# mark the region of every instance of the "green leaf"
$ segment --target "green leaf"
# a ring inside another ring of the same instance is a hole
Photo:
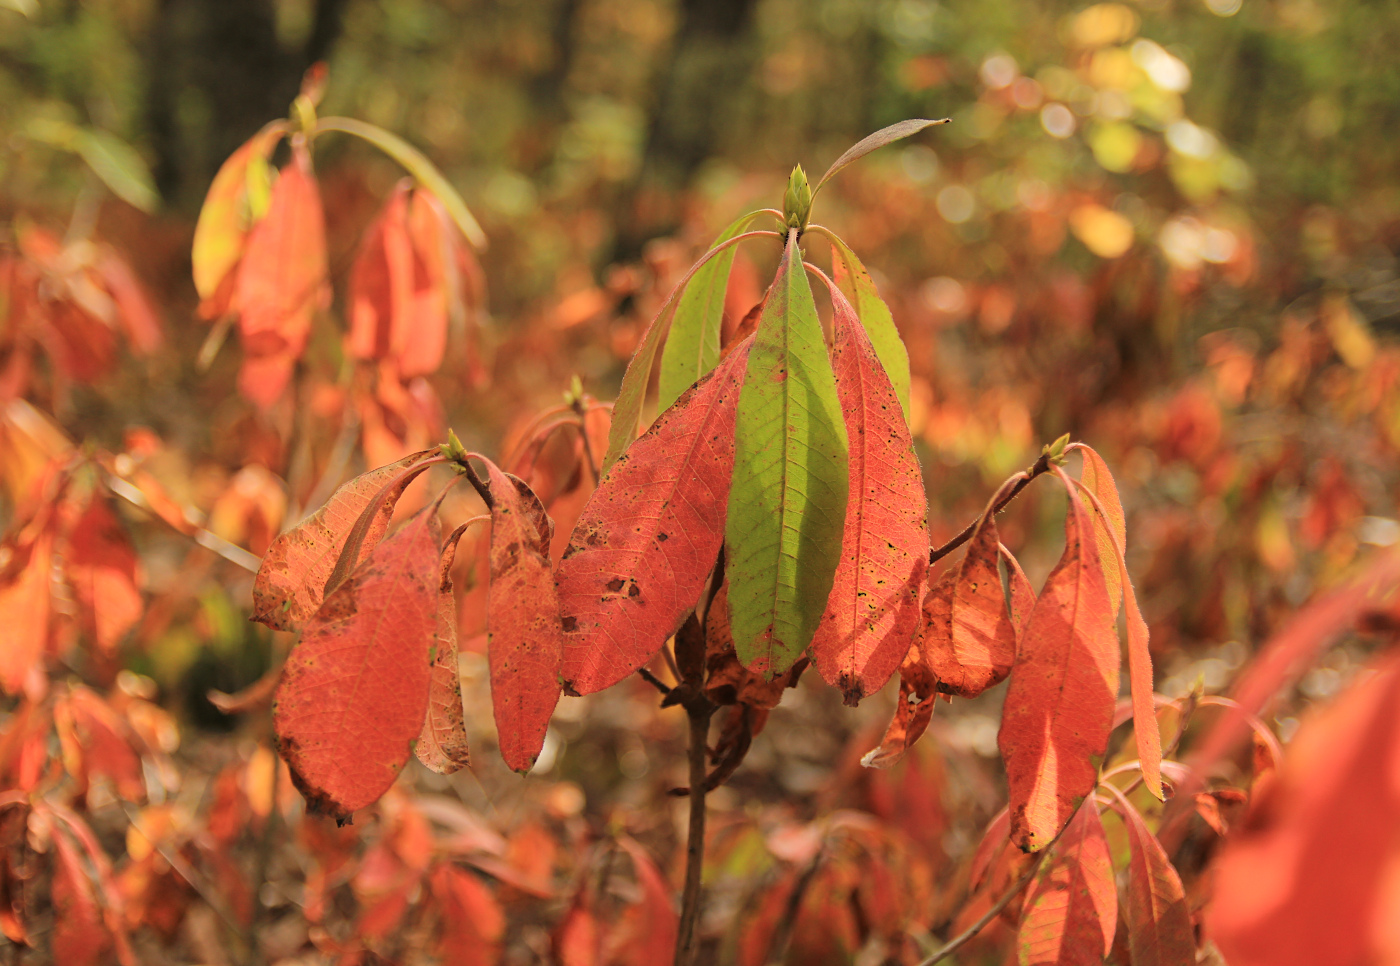
[[[27,132],[31,138],[78,154],[101,180],[120,198],[144,212],[153,212],[158,206],[159,198],[149,171],[144,161],[134,148],[110,133],[96,129],[77,126],[65,121],[48,118],[37,118],[30,122]]]
[[[336,117],[324,117],[317,120],[314,131],[317,135],[329,131],[338,131],[362,138],[386,153],[401,165],[419,182],[440,200],[453,220],[472,245],[478,249],[486,248],[486,236],[456,190],[426,156],[406,141],[392,133],[376,126],[350,118]]]
[[[720,360],[720,336],[726,290],[737,248],[731,247],[717,255],[695,273],[677,305],[662,355],[658,391],[658,412],[667,410],[683,392],[714,368]],[[713,241],[712,248],[743,232],[762,212],[750,212],[732,223]]]
[[[833,274],[835,282],[854,308],[899,399],[906,423],[909,419],[910,401],[910,370],[908,353],[894,324],[890,310],[880,296],[870,275],[854,252],[839,238],[830,233],[833,246]]]
[[[736,453],[725,538],[731,623],[737,654],[746,667],[771,676],[787,670],[809,646],[825,609],[840,557],[848,491],[848,443],[833,371],[793,230],[759,323],[738,408],[736,423]]]
[[[814,196],[826,182],[847,165],[884,146],[912,135],[930,126],[948,123],[949,118],[935,120],[923,119],[908,119],[886,127],[869,135],[843,153],[827,170],[812,190]]]

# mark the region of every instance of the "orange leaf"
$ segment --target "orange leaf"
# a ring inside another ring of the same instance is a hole
[[[486,461],[493,501],[488,608],[488,656],[494,712],[502,757],[516,772],[528,772],[542,748],[549,720],[560,696],[560,668],[563,640],[559,601],[550,567],[549,548],[554,526],[535,495],[524,482]]]
[[[1400,955],[1400,902],[1395,871],[1400,865],[1400,786],[1395,777],[1400,754],[1400,656],[1390,654],[1373,674],[1364,674],[1332,702],[1307,716],[1289,746],[1285,762],[1243,823],[1235,828],[1215,866],[1214,898],[1206,914],[1207,931],[1231,966],[1297,966],[1316,963],[1394,963]]]
[[[1107,840],[1092,796],[1080,806],[1030,888],[1025,901],[1018,938],[1021,966],[1098,966],[1111,949],[1117,920],[1117,893]]]
[[[442,909],[443,933],[442,960],[445,966],[491,966],[500,960],[502,939],[505,929],[505,918],[500,906],[492,892],[476,876],[450,865],[440,865],[430,876],[432,891]]]
[[[1038,851],[1056,835],[1095,786],[1108,739],[1118,691],[1120,652],[1089,514],[1069,478],[1056,468],[1069,493],[1065,552],[1048,578],[1027,622],[1017,663],[1010,677],[998,742],[1006,766],[1013,842],[1027,851]]]
[[[468,739],[464,725],[464,713],[458,660],[456,606],[451,575],[459,538],[472,521],[467,521],[448,537],[441,557],[434,659],[430,679],[428,710],[419,741],[414,746],[415,754],[425,766],[440,774],[450,774],[470,764]]]
[[[143,612],[143,602],[137,586],[138,564],[135,552],[127,536],[102,493],[93,492],[86,507],[69,532],[64,557],[64,570],[77,602],[80,620],[85,632],[102,651],[112,653],[128,630],[139,620]]]
[[[1005,482],[988,503],[961,561],[944,572],[923,603],[924,629],[920,647],[927,668],[937,681],[937,691],[972,698],[1008,677],[1015,661],[1018,641],[1028,619],[1034,594],[1018,566],[1007,565],[1013,603],[1020,605],[1014,616],[1009,610],[998,568],[1001,549],[993,510],[1005,493],[1019,481],[1019,476]]]
[[[1164,799],[1161,781],[1161,739],[1154,706],[1154,683],[1148,628],[1138,606],[1132,582],[1127,572],[1125,555],[1126,539],[1125,519],[1115,484],[1104,461],[1089,447],[1079,444],[1084,460],[1082,485],[1090,497],[1094,510],[1093,519],[1110,600],[1116,618],[1118,600],[1122,600],[1126,614],[1131,695],[1134,714],[1134,733],[1144,781],[1149,791],[1160,800]]]
[[[328,294],[324,220],[319,192],[306,146],[294,140],[292,160],[281,172],[274,187],[266,216],[250,231],[238,278],[240,329],[245,351],[245,362],[239,378],[240,392],[265,410],[282,395],[293,366],[305,348],[316,313],[326,303]]]
[[[433,451],[423,451],[356,477],[338,488],[323,507],[309,518],[276,538],[267,551],[253,586],[253,619],[277,630],[293,630],[319,610],[327,582],[356,522],[388,483],[404,475],[404,471],[434,455]],[[413,477],[404,477],[373,512],[357,561],[382,538],[392,518],[394,504]]]
[[[922,474],[897,395],[854,309],[836,286],[829,285],[833,308],[832,364],[849,442],[849,482],[841,554],[827,606],[810,647],[814,663],[825,680],[842,691],[846,705],[852,706],[884,685],[903,659],[920,630],[920,606],[928,564],[929,539]]]
[[[1130,850],[1126,912],[1133,966],[1192,966],[1197,960],[1190,912],[1181,880],[1155,835],[1149,830],[1135,807],[1115,789],[1128,835]]]
[[[641,889],[641,901],[628,910],[628,917],[619,930],[625,930],[626,942],[613,960],[622,966],[649,966],[670,962],[674,954],[679,925],[670,890],[660,871],[642,846],[629,837],[621,836],[617,842],[632,858],[637,879]]]
[[[937,693],[937,680],[930,671],[922,655],[922,642],[916,642],[910,649],[900,669],[900,683],[894,715],[879,746],[861,758],[865,767],[879,768],[893,767],[925,731],[932,717]]]
[[[52,888],[52,900],[55,913],[53,943],[54,961],[69,966],[94,966],[99,963],[110,944],[110,937],[104,927],[92,883],[83,867],[81,856],[64,833],[56,831],[52,840],[55,847],[55,865]]]
[[[210,299],[233,270],[242,256],[249,214],[247,201],[248,167],[255,158],[265,160],[287,129],[284,121],[273,121],[246,142],[224,162],[211,184],[196,224],[192,252],[192,263],[195,286],[202,299]]]
[[[566,634],[562,674],[567,686],[582,694],[609,687],[643,665],[671,637],[694,606],[722,545],[734,455],[733,428],[750,342],[744,343],[705,379],[687,391],[616,461],[590,499],[574,531],[557,573]]]
[[[54,537],[50,527],[44,524],[29,536],[22,532],[0,548],[8,551],[8,562],[0,566],[0,614],[4,615],[6,641],[0,648],[0,686],[9,694],[21,693],[32,670],[40,662],[48,640],[51,611],[51,594],[50,590]]]
[[[413,741],[420,736],[426,716],[439,585],[440,533],[436,505],[430,505],[372,550],[368,557],[331,593],[307,625],[304,636],[289,655],[273,709],[280,750],[311,810],[330,812],[341,820],[378,799],[392,784],[410,756]]]

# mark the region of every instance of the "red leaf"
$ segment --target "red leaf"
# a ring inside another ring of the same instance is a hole
[[[639,668],[666,642],[693,608],[722,544],[734,455],[733,428],[750,342],[744,343],[705,379],[682,395],[611,468],[585,508],[561,562],[557,578],[566,634],[562,672],[566,686],[581,694],[605,689]]]
[[[1013,843],[1028,851],[1038,851],[1056,835],[1095,786],[1102,757],[1106,750],[1118,689],[1120,651],[1089,515],[1068,477],[1056,468],[1069,493],[1065,551],[1046,583],[1026,624],[1023,641],[1007,692],[998,742],[1007,772]]]
[[[516,772],[528,772],[542,748],[549,720],[560,696],[560,665],[563,642],[560,607],[549,559],[553,525],[534,493],[525,483],[486,460],[493,502],[488,603],[488,657],[494,713],[501,753],[507,764]]]
[[[140,353],[147,354],[159,348],[163,340],[160,322],[146,294],[129,265],[110,248],[104,246],[99,250],[94,268],[116,305],[117,318],[133,348]]]
[[[436,505],[430,505],[381,543],[326,600],[289,656],[273,708],[280,750],[311,810],[331,812],[340,820],[377,800],[392,784],[411,754],[412,743],[420,736],[426,716],[439,584],[440,536]]]
[[[414,746],[415,754],[425,766],[440,774],[450,774],[470,764],[469,746],[464,724],[464,715],[458,659],[456,609],[451,573],[459,538],[472,521],[467,521],[448,537],[441,559],[434,661],[431,669],[428,710],[420,739]]]
[[[1190,912],[1181,880],[1155,835],[1148,829],[1136,808],[1120,793],[1120,814],[1127,829],[1130,849],[1126,913],[1133,966],[1192,966],[1197,960]]]
[[[865,767],[879,768],[893,767],[925,731],[932,717],[937,693],[937,680],[929,670],[922,656],[922,643],[916,642],[910,649],[900,669],[900,683],[894,715],[879,746],[861,758]]]
[[[49,526],[43,525],[33,535],[21,532],[15,540],[6,542],[3,548],[9,551],[9,562],[0,567],[0,614],[4,615],[6,641],[0,648],[0,685],[7,693],[17,694],[22,691],[31,672],[41,659],[48,639],[51,608],[50,588],[54,537]]]
[[[597,966],[601,959],[601,930],[587,887],[581,888],[551,937],[551,951],[555,962],[561,966]]]
[[[75,757],[81,769],[81,778],[85,782],[93,775],[111,779],[118,794],[124,799],[135,802],[144,801],[146,788],[141,760],[135,750],[125,721],[97,694],[85,687],[77,686],[72,689],[68,696],[55,701],[54,716],[61,736],[65,726],[71,728],[72,738],[76,742]]]
[[[382,489],[407,469],[435,454],[426,450],[358,476],[337,489],[323,507],[305,521],[274,539],[264,558],[253,587],[253,619],[277,630],[294,630],[321,607],[325,587],[355,523]],[[393,516],[393,505],[412,478],[405,478],[382,502],[373,515],[362,546],[360,558],[381,539]]]
[[[1008,566],[1013,601],[1022,603],[1015,616],[1009,611],[998,567],[1001,551],[994,511],[996,504],[1017,481],[1015,477],[1003,484],[987,505],[960,563],[948,569],[931,589],[923,605],[924,629],[921,651],[930,673],[937,679],[937,691],[972,698],[1002,681],[1009,675],[1016,658],[1017,644],[1031,610],[1024,605],[1035,597],[1019,567]]]
[[[617,842],[632,858],[642,897],[640,902],[628,910],[627,920],[621,925],[626,931],[626,941],[615,957],[615,962],[629,966],[653,966],[671,961],[675,951],[679,922],[667,883],[645,849],[629,837],[623,836]]]
[[[77,849],[69,842],[66,834],[56,831],[52,838],[55,849],[55,865],[52,890],[54,912],[53,961],[69,966],[87,966],[99,963],[110,942],[110,937],[103,925],[94,890]]]
[[[1091,797],[1080,807],[1031,886],[1025,902],[1018,939],[1021,966],[1099,966],[1112,947],[1117,919],[1117,893],[1108,845],[1095,803]]]
[[[326,303],[328,290],[324,220],[319,193],[306,146],[294,139],[292,160],[282,170],[273,189],[267,215],[250,231],[238,278],[240,329],[246,355],[239,381],[240,392],[262,408],[268,408],[283,394],[292,366],[304,351],[317,310]]]
[[[854,309],[835,285],[831,285],[834,341],[832,363],[849,441],[849,486],[841,554],[827,606],[811,646],[814,663],[825,680],[842,691],[848,706],[882,687],[899,665],[919,631],[920,605],[928,563],[929,540],[923,479],[899,400]]]
[[[440,865],[430,876],[432,891],[442,910],[443,931],[442,962],[447,966],[491,966],[500,960],[501,942],[505,929],[505,918],[500,906],[492,892],[476,876],[450,865]]]
[[[1393,963],[1400,948],[1400,919],[1397,915],[1395,868],[1400,867],[1400,784],[1396,780],[1400,751],[1400,656],[1391,655],[1329,704],[1306,717],[1290,745],[1283,766],[1242,823],[1234,829],[1215,866],[1214,898],[1206,914],[1207,931],[1231,966],[1296,966],[1318,963]]]
[[[1148,628],[1141,614],[1126,567],[1126,530],[1124,514],[1112,476],[1102,458],[1091,448],[1078,443],[1084,459],[1082,482],[1090,496],[1094,510],[1093,519],[1106,584],[1115,617],[1119,600],[1123,602],[1126,615],[1131,693],[1134,716],[1134,733],[1144,781],[1149,791],[1161,801],[1164,797],[1161,782],[1161,739],[1154,706],[1154,682]]]
[[[968,889],[973,892],[978,888],[996,856],[1009,843],[1010,816],[1007,808],[1002,808],[989,823],[974,855],[970,867]]]
[[[107,653],[112,653],[125,634],[140,618],[143,612],[143,602],[137,586],[137,558],[129,539],[103,496],[94,491],[87,506],[69,532],[64,555],[64,570],[77,602],[82,627],[97,646]]]

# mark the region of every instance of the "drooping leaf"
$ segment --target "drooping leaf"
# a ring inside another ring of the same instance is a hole
[[[1190,912],[1182,882],[1157,838],[1147,827],[1138,811],[1127,798],[1119,794],[1120,812],[1127,830],[1130,853],[1125,911],[1128,928],[1128,940],[1134,966],[1192,966],[1196,961],[1194,934]]]
[[[1205,932],[1232,966],[1301,966],[1316,963],[1391,963],[1400,947],[1400,921],[1396,915],[1395,870],[1400,862],[1400,784],[1395,779],[1400,753],[1400,655],[1391,654],[1334,699],[1306,716],[1288,748],[1284,763],[1242,825],[1235,828],[1214,865],[1214,898],[1205,913]]]
[[[211,183],[196,224],[192,252],[193,275],[196,289],[202,299],[211,299],[242,257],[245,238],[251,220],[247,195],[248,167],[254,157],[266,158],[286,130],[285,121],[273,121],[247,141],[225,161]]]
[[[988,824],[973,856],[969,871],[968,890],[973,891],[978,889],[998,852],[1009,844],[1010,817],[1008,809],[1003,806]]]
[[[1026,851],[1038,851],[1057,834],[1094,787],[1107,745],[1118,689],[1120,653],[1089,514],[1069,478],[1056,468],[1069,493],[1065,551],[1046,582],[1027,622],[1017,662],[1011,674],[998,741],[1007,772],[1013,841]]]
[[[947,118],[935,120],[921,119],[909,119],[895,123],[869,135],[843,153],[827,170],[813,188],[812,192],[814,196],[826,182],[847,165],[882,147],[901,139],[908,137],[930,126],[949,122]]]
[[[736,657],[729,621],[728,604],[728,584],[726,580],[715,595],[706,616],[704,629],[705,637],[704,689],[707,697],[718,706],[745,705],[765,712],[778,706],[785,690],[796,686],[800,675],[807,665],[806,659],[801,659],[786,672],[769,678],[745,668]],[[754,735],[762,728],[755,722]]]
[[[440,774],[450,774],[470,764],[469,743],[465,728],[458,655],[456,603],[451,575],[459,538],[472,521],[466,521],[447,538],[441,557],[435,646],[430,681],[428,710],[420,739],[414,746],[415,754],[426,767]]]
[[[1134,734],[1144,782],[1149,791],[1161,801],[1164,797],[1161,781],[1161,738],[1154,706],[1154,681],[1149,643],[1149,630],[1137,604],[1135,592],[1125,564],[1126,532],[1125,517],[1112,476],[1102,458],[1091,448],[1079,444],[1084,460],[1081,484],[1090,496],[1094,526],[1106,583],[1115,618],[1119,599],[1123,602],[1127,629],[1130,683],[1134,717]]]
[[[412,753],[413,742],[420,736],[426,716],[440,580],[440,531],[436,505],[430,505],[372,549],[346,580],[329,595],[307,625],[303,637],[289,655],[272,710],[281,752],[311,809],[344,818],[377,800],[391,786]]]
[[[143,612],[143,602],[137,586],[138,564],[134,549],[104,496],[94,491],[87,505],[68,533],[64,557],[65,576],[74,593],[81,625],[88,636],[102,650],[111,654],[128,630],[139,620]]]
[[[448,323],[447,240],[432,207],[433,201],[424,190],[414,190],[412,181],[404,178],[395,189],[378,218],[367,232],[351,277],[350,306],[351,329],[346,344],[351,355],[364,360],[393,360],[402,379],[431,374],[440,366],[446,344]]]
[[[895,765],[924,732],[931,720],[937,695],[937,678],[930,672],[922,654],[922,641],[912,644],[899,670],[900,682],[894,714],[879,746],[866,754],[862,759],[864,767],[887,768]]]
[[[65,749],[65,760],[83,785],[95,776],[109,779],[118,795],[127,801],[138,802],[145,800],[146,788],[142,763],[134,748],[127,724],[102,698],[86,687],[78,686],[54,702],[54,716],[61,743],[70,743]]]
[[[1035,878],[1026,897],[1018,937],[1019,966],[1099,966],[1112,947],[1117,919],[1117,893],[1108,845],[1095,802],[1090,798],[1081,805]]]
[[[1015,662],[1018,643],[1031,609],[1026,608],[1013,618],[998,569],[1001,552],[994,509],[1018,478],[1005,482],[988,503],[969,542],[964,556],[958,564],[946,570],[923,602],[924,629],[921,650],[930,673],[937,679],[937,691],[972,698],[1005,679]],[[1033,599],[1033,593],[1018,568],[1007,567],[1013,599]]]
[[[9,544],[8,562],[0,570],[0,614],[4,615],[6,641],[0,648],[0,684],[8,694],[21,694],[32,670],[41,659],[48,641],[51,612],[51,579],[54,537],[50,527],[43,526],[30,536],[21,531]]]
[[[670,961],[674,953],[679,925],[678,918],[672,903],[670,889],[660,871],[642,846],[628,836],[621,836],[617,842],[631,857],[641,891],[641,901],[630,909],[622,927],[629,933],[625,945],[618,952],[616,961],[627,966],[649,966]]]
[[[906,423],[909,417],[910,377],[908,353],[895,325],[889,308],[880,296],[871,276],[857,256],[843,241],[833,236],[833,279],[853,306],[900,403]]]
[[[792,665],[811,643],[829,598],[841,552],[848,490],[847,437],[830,361],[793,230],[767,300],[752,347],[736,417],[735,459],[725,535],[731,622],[738,657],[747,667],[765,674],[780,673]]]
[[[727,287],[737,248],[730,247],[714,257],[695,273],[678,302],[662,354],[658,382],[658,411],[665,412],[685,390],[715,368],[720,359],[720,339]],[[745,231],[761,213],[751,212],[732,222],[714,241],[712,248]]]
[[[616,683],[649,660],[692,610],[721,546],[733,459],[735,417],[750,348],[748,342],[731,353],[717,370],[679,398],[612,468],[586,505],[558,569],[557,582],[565,629],[563,680],[577,693],[591,693]]]
[[[292,159],[282,170],[272,191],[267,214],[249,232],[237,282],[240,333],[246,355],[239,379],[240,392],[264,409],[270,407],[281,395],[307,343],[315,316],[327,300],[327,268],[324,220],[319,192],[306,145],[294,139]]]
[[[840,559],[826,608],[812,643],[813,661],[825,680],[841,690],[849,706],[882,687],[904,658],[919,633],[922,619],[920,608],[928,565],[929,541],[923,480],[910,433],[894,390],[855,311],[840,290],[832,284],[833,338],[832,364],[849,444],[848,493]]]
[[[443,864],[434,869],[430,877],[431,889],[442,911],[443,932],[442,957],[443,966],[493,966],[500,961],[502,940],[506,924],[504,913],[492,892],[478,877],[449,864]]]
[[[322,117],[316,121],[316,133],[333,130],[354,135],[367,141],[386,153],[405,168],[418,181],[440,200],[458,227],[475,248],[484,250],[487,240],[478,223],[467,208],[460,195],[426,156],[400,137],[374,125],[344,117]]]
[[[323,507],[306,520],[275,538],[265,555],[253,586],[253,619],[277,630],[293,630],[317,612],[324,598],[324,590],[350,534],[360,516],[384,487],[415,465],[434,455],[433,451],[423,451],[356,477],[338,488]],[[394,504],[413,477],[404,477],[375,510],[356,563],[383,537],[393,516]]]
[[[544,744],[548,723],[559,698],[563,636],[559,601],[548,556],[554,527],[535,495],[524,482],[488,463],[490,493],[493,499],[488,608],[488,654],[493,705],[502,757],[515,772],[529,772]]]
[[[96,966],[111,943],[111,938],[104,927],[93,885],[84,868],[80,854],[64,833],[56,831],[53,837],[55,865],[52,887],[52,902],[55,913],[52,953],[56,962],[78,966]]]
[[[1081,480],[1095,496],[1104,512],[1093,514],[1093,525],[1105,580],[1115,617],[1123,591],[1118,563],[1121,553],[1126,551],[1126,519],[1116,484],[1106,463],[1096,451],[1084,444],[1072,444],[1072,449],[1077,449],[1083,457]]]

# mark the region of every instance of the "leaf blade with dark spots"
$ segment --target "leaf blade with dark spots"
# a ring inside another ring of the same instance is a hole
[[[434,657],[430,677],[428,709],[419,741],[414,746],[415,755],[426,767],[440,774],[451,774],[470,764],[469,742],[465,729],[458,656],[456,603],[451,576],[459,538],[471,521],[459,526],[447,539],[441,558]]]
[[[734,456],[733,430],[751,342],[739,345],[709,377],[681,396],[609,471],[585,508],[558,569],[557,582],[565,623],[563,678],[577,693],[589,693],[612,685],[645,664],[692,610],[721,546]]]
[[[421,734],[427,710],[439,585],[440,533],[436,505],[430,505],[373,549],[345,581],[331,593],[307,625],[303,638],[289,655],[273,709],[280,751],[311,808],[328,811],[341,818],[376,801],[392,784],[412,753],[412,744]]]
[[[337,489],[323,507],[305,521],[278,536],[269,547],[254,583],[252,619],[278,630],[292,630],[311,617],[321,606],[327,582],[350,533],[363,512],[388,483],[408,468],[435,454],[429,449],[355,477]],[[360,558],[382,538],[392,518],[394,504],[409,480],[389,494],[375,513],[361,549]]]
[[[826,608],[811,645],[814,662],[825,680],[843,691],[846,702],[852,705],[882,687],[903,659],[919,632],[921,599],[928,565],[929,543],[923,479],[910,434],[894,390],[854,309],[838,288],[832,285],[834,347],[832,363],[848,441],[848,495],[840,556]]]
[[[938,691],[973,698],[1005,679],[1015,663],[1017,643],[1029,612],[1021,613],[1019,625],[1009,611],[997,565],[1001,552],[994,510],[999,500],[1018,480],[1013,476],[993,495],[980,519],[961,562],[947,570],[929,592],[923,604],[924,634],[921,649],[930,672],[938,679]],[[1030,592],[1019,569],[1008,567],[1014,599]]]
[[[559,698],[563,634],[559,600],[550,566],[549,549],[554,527],[534,494],[524,482],[500,470],[495,464],[487,461],[490,491],[493,499],[488,600],[488,657],[494,713],[501,755],[511,769],[523,773],[532,768],[545,740],[548,723]]]

